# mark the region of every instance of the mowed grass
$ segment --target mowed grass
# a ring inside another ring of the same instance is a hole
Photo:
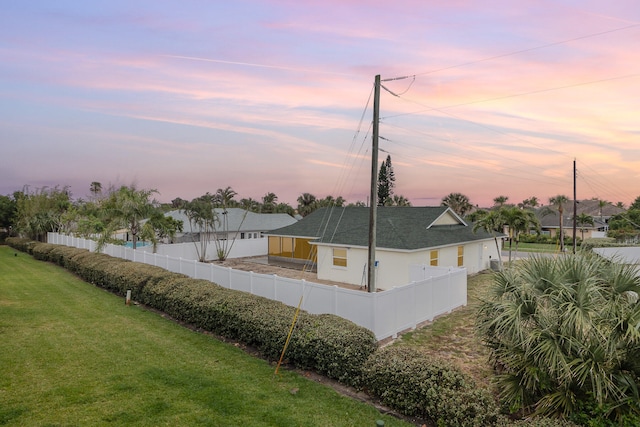
[[[518,245],[518,252],[530,252],[553,253],[560,253],[560,247],[559,243],[555,244],[536,243],[532,243],[520,242]],[[573,245],[565,245],[566,251],[568,252],[572,251]],[[508,252],[508,244],[505,244],[504,250]],[[515,242],[512,246],[512,251],[515,252]]]
[[[0,426],[91,426],[112,425],[169,426],[375,426],[377,420],[383,420],[386,426],[407,426],[412,425],[387,415],[383,415],[374,407],[339,394],[335,390],[290,371],[283,370],[275,377],[273,365],[247,354],[237,347],[183,327],[157,314],[134,305],[126,307],[124,300],[80,280],[59,267],[38,260],[0,245]]]

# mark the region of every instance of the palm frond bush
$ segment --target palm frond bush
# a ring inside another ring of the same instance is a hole
[[[491,349],[491,358],[497,373],[497,384],[501,399],[514,411],[547,415],[570,417],[590,407],[604,420],[612,422],[631,418],[640,421],[640,401],[638,391],[640,383],[640,279],[632,266],[613,263],[589,252],[571,256],[531,258],[514,267],[496,274],[492,289],[481,305],[477,321],[477,328],[485,343]]]

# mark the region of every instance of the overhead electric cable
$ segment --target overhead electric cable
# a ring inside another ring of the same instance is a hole
[[[417,76],[436,73],[447,70],[493,60],[524,53],[560,45],[576,41],[600,36],[620,31],[626,30],[640,26],[640,22],[622,27],[590,34],[560,41],[537,46],[488,57],[481,59],[462,63],[437,69],[415,74],[412,76]],[[382,80],[385,81],[390,81],[392,80],[408,78],[406,75],[405,77],[400,77]]]
[[[534,90],[525,92],[478,100],[438,107],[430,107],[418,101],[404,98],[398,95],[393,94],[399,98],[412,103],[426,107],[426,109],[413,112],[393,115],[382,117],[385,119],[417,114],[432,111],[438,111],[442,112],[442,110],[487,102],[512,98],[534,94],[547,92],[588,85],[623,79],[640,77],[640,72],[631,74],[589,81],[554,87]]]

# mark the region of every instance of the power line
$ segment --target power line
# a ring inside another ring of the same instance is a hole
[[[600,36],[620,31],[626,30],[640,26],[640,22],[622,27],[577,37],[556,42],[554,42],[542,45],[510,52],[481,59],[462,63],[437,69],[415,74],[413,76],[418,76],[435,73],[443,71],[489,61],[506,57],[516,55],[546,48],[560,45],[576,41]],[[384,81],[398,80],[408,78],[408,76],[384,79]]]
[[[471,101],[439,107],[430,107],[418,101],[406,99],[389,91],[391,93],[395,96],[408,102],[411,102],[425,107],[426,109],[408,113],[386,116],[383,118],[392,118],[423,113],[425,112],[434,111],[442,112],[442,110],[487,102],[512,98],[547,92],[575,87],[597,84],[610,81],[631,78],[640,77],[640,73],[636,73],[625,75],[577,83],[555,87],[540,89],[497,97]]]
[[[558,185],[558,180],[544,179],[540,179],[540,175],[534,175],[536,178],[526,177],[522,173],[526,173],[521,167],[511,166],[504,166],[504,163],[500,163],[504,170],[509,171],[513,171],[513,173],[492,171],[492,173],[511,178],[516,178],[532,182],[537,182],[549,186]],[[384,138],[388,141],[395,144],[408,146],[429,152],[438,152],[447,155],[451,154],[447,152],[430,146],[428,147]],[[478,164],[482,163],[495,168],[495,163],[494,163],[474,157],[467,156],[460,154],[456,154],[457,158],[461,158],[473,163]],[[432,138],[447,142],[451,142],[466,149],[469,149],[453,141],[435,137],[418,131],[413,132],[426,135]],[[509,159],[514,163],[518,163],[537,170],[538,167],[516,159]],[[445,166],[460,166],[440,160],[438,162]],[[481,168],[472,166],[466,166],[465,170],[481,170]],[[406,157],[410,161],[415,161],[415,157]],[[405,156],[394,152],[394,156],[405,157]],[[475,151],[487,151],[474,148]],[[402,127],[395,126],[401,129],[410,130]]]

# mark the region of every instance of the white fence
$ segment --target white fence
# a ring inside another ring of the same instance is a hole
[[[208,280],[226,288],[247,292],[281,302],[291,306],[297,306],[302,296],[302,309],[314,314],[333,314],[349,320],[372,331],[378,340],[396,336],[399,332],[414,328],[422,322],[429,321],[456,308],[467,304],[467,279],[466,270],[462,268],[423,270],[428,277],[422,280],[380,292],[372,293],[280,277],[276,275],[259,274],[222,267],[217,265],[152,253],[114,245],[106,245],[102,252],[111,256],[153,265],[195,278]],[[48,243],[84,248],[94,252],[96,245],[94,241],[52,233],[48,233]]]
[[[230,250],[226,258],[239,258],[266,255],[268,252],[268,238],[257,238],[255,239],[238,239],[232,243],[228,242]],[[158,245],[156,253],[160,255],[166,255],[177,258],[194,259],[199,259],[200,242],[197,242],[198,250],[196,248],[196,244],[192,243],[162,244]],[[216,246],[213,241],[208,243],[206,250],[206,260],[217,260]],[[153,246],[150,245],[146,246],[138,246],[137,250],[148,252],[153,252]]]

